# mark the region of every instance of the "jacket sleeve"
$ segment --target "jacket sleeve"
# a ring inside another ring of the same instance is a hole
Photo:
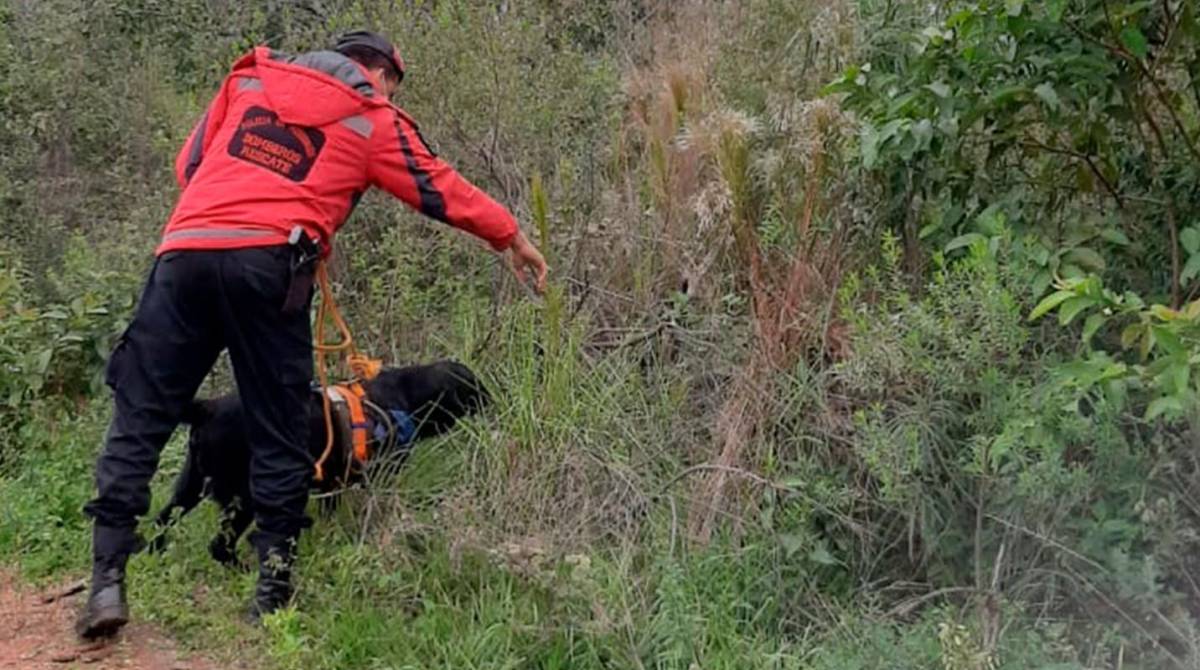
[[[508,210],[459,174],[429,149],[414,124],[397,112],[393,124],[376,134],[368,167],[368,177],[372,185],[382,188],[423,214],[451,225],[486,241],[497,251],[507,249],[518,232],[516,220]]]
[[[224,119],[227,105],[227,91],[233,77],[226,79],[203,115],[193,129],[177,156],[175,163],[176,179],[181,189],[185,188],[200,165]]]

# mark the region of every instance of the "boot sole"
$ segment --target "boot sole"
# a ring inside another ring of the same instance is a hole
[[[77,633],[84,639],[94,639],[114,636],[122,627],[128,623],[128,613],[125,608],[119,607],[103,608],[85,624],[77,625]]]

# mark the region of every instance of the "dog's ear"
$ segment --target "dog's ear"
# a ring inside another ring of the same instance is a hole
[[[180,419],[181,423],[188,425],[195,426],[203,424],[210,420],[215,413],[214,400],[195,399],[186,406]]]

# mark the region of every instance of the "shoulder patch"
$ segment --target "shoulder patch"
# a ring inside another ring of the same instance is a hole
[[[356,115],[343,119],[340,123],[364,138],[369,139],[373,133],[374,126],[371,121],[362,115]]]

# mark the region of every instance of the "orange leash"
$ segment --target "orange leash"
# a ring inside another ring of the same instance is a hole
[[[378,375],[383,363],[379,360],[371,358],[360,352],[354,344],[351,333],[335,302],[325,262],[318,261],[316,275],[321,297],[317,315],[314,339],[314,350],[318,380],[320,385],[327,436],[325,449],[315,464],[315,481],[324,481],[324,465],[332,451],[335,440],[331,403],[328,391],[330,387],[325,357],[345,353],[345,361],[352,375],[358,380],[369,380]],[[356,381],[348,385],[333,387],[348,403],[352,413],[352,422],[365,423],[360,400],[364,395],[361,385]],[[353,432],[354,456],[365,463],[366,457],[366,432],[364,428]],[[325,343],[325,325],[331,320],[340,333],[341,342]]]

